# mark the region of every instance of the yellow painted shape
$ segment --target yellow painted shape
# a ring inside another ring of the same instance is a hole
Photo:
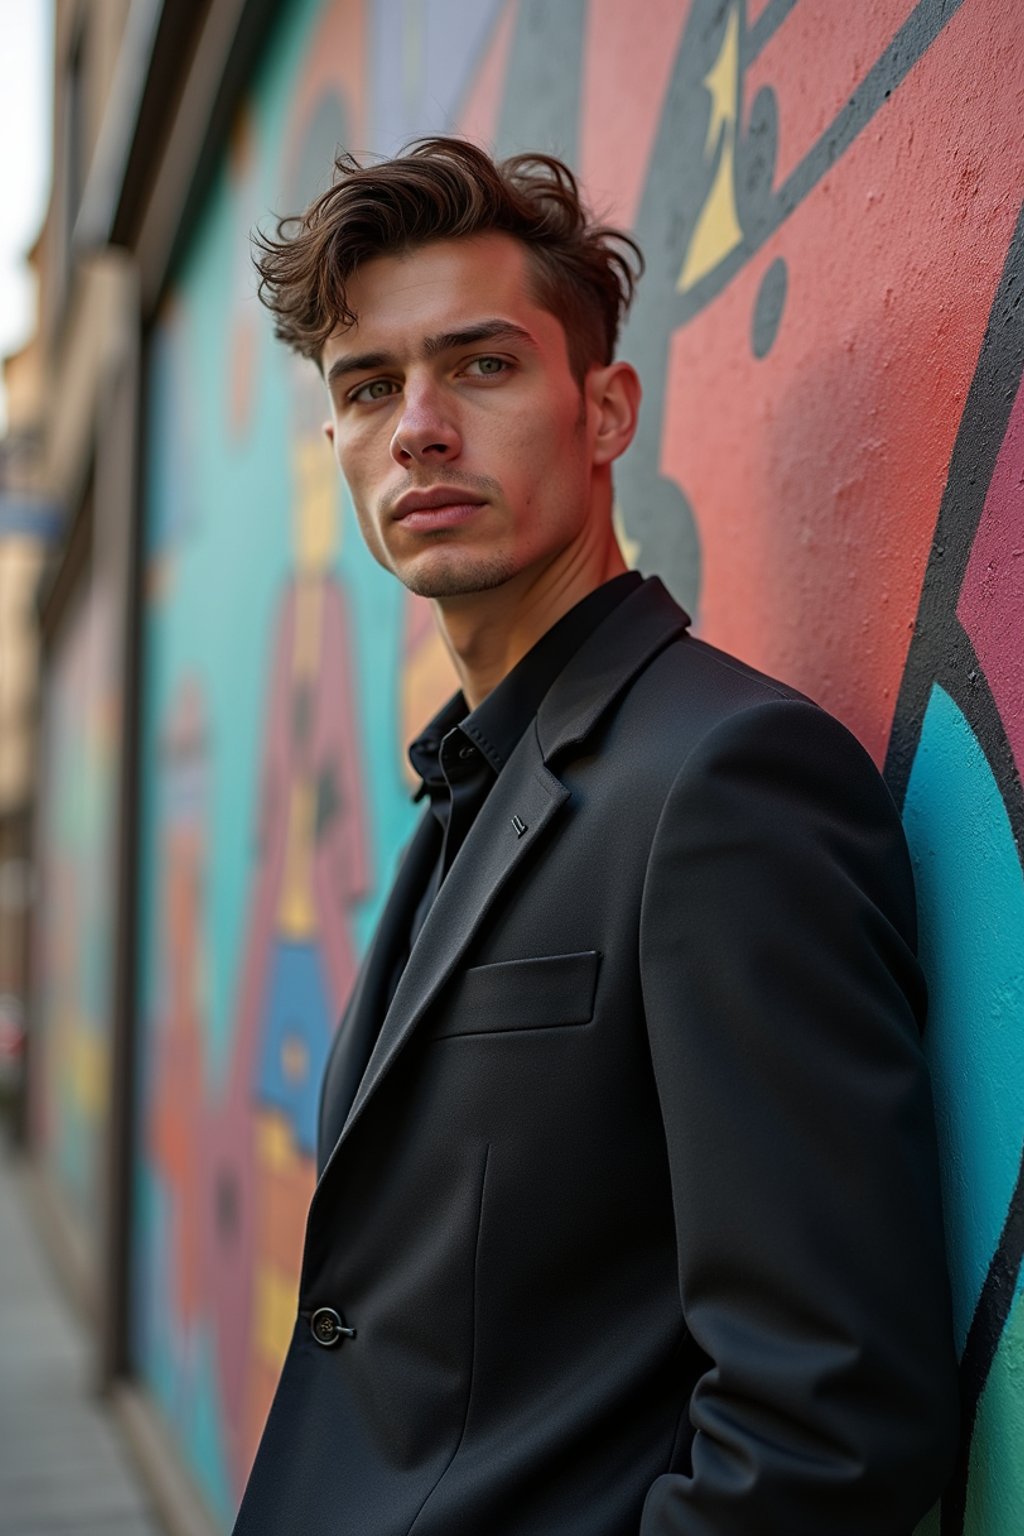
[[[109,1049],[107,1044],[83,1018],[77,1022],[72,1036],[73,1066],[70,1081],[74,1099],[81,1113],[94,1124],[106,1113],[108,1099]]]
[[[316,932],[316,916],[312,896],[312,865],[314,846],[315,793],[313,784],[306,779],[292,785],[289,801],[287,839],[281,897],[278,909],[278,930],[282,935],[295,940],[309,940]]]
[[[257,1131],[259,1146],[259,1158],[264,1174],[273,1173],[280,1174],[293,1169],[298,1156],[290,1127],[283,1115],[272,1113],[258,1116]]]
[[[281,1062],[283,1073],[290,1084],[295,1085],[305,1080],[309,1071],[308,1050],[305,1042],[297,1035],[288,1035],[282,1043],[281,1052]]]
[[[283,1360],[290,1342],[295,1323],[297,1300],[297,1279],[294,1274],[269,1265],[261,1265],[257,1268],[254,1301],[254,1337],[257,1355],[279,1366]]]
[[[703,82],[713,98],[704,151],[706,158],[713,155],[722,144],[718,169],[693,233],[677,285],[678,291],[684,292],[717,266],[743,239],[735,203],[735,153],[739,113],[739,13],[735,5],[730,13],[718,58]]]
[[[613,527],[614,533],[625,562],[631,569],[635,568],[640,552],[640,543],[630,537],[626,529],[620,505],[616,500],[613,510]]]
[[[294,551],[298,570],[306,575],[326,573],[340,550],[341,526],[338,511],[338,489],[336,465],[327,444],[320,435],[299,434],[292,444],[292,459],[294,494],[292,525]]]
[[[321,635],[324,587],[323,578],[301,578],[296,582],[295,615],[295,628],[292,658],[292,674],[294,679],[315,678],[318,671],[321,657]]]

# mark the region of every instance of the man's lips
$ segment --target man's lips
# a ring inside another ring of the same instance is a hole
[[[423,529],[434,529],[456,525],[469,520],[484,503],[484,499],[457,487],[439,487],[425,492],[408,492],[396,503],[392,513],[393,520],[410,530]]]

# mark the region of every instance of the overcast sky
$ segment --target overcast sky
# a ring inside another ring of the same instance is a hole
[[[51,143],[52,52],[53,0],[0,0],[0,357],[17,350],[29,336],[34,324],[35,292],[24,258],[39,231],[49,192]],[[0,392],[0,434],[5,424],[4,403]]]

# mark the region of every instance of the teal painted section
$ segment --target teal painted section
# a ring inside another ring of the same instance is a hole
[[[949,696],[938,685],[932,691],[903,810],[918,891],[922,958],[929,984],[930,1004],[927,1042],[946,1177],[945,1198],[958,1346],[962,1349],[983,1282],[1002,1229],[1019,1168],[1024,1127],[1024,985],[1020,937],[1024,932],[1024,878],[1006,810],[974,733]]]
[[[1024,1295],[1019,1287],[1013,1309],[1009,1317],[980,1402],[974,1438],[964,1536],[1018,1536],[1024,1528],[1024,1458],[1019,1427],[1024,1423]]]

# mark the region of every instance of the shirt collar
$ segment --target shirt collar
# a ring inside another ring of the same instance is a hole
[[[537,712],[549,688],[579,648],[620,603],[643,582],[639,572],[628,571],[597,587],[560,618],[471,713],[461,689],[445,703],[407,750],[410,762],[422,781],[413,798],[417,799],[446,783],[440,764],[440,745],[449,732],[457,728],[476,745],[497,776]]]

